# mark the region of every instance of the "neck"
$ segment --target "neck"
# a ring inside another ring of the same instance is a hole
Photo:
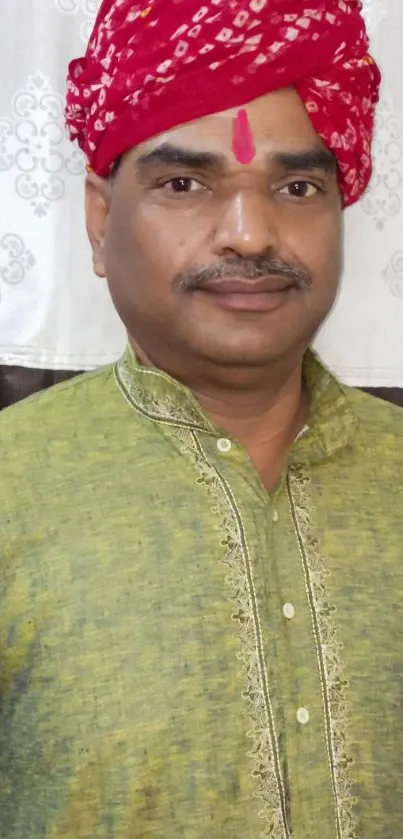
[[[268,369],[244,370],[212,369],[204,362],[198,370],[193,367],[191,373],[179,365],[169,370],[166,365],[156,364],[132,339],[132,345],[142,365],[159,367],[191,390],[208,418],[228,436],[236,440],[244,447],[255,464],[268,489],[272,489],[277,483],[283,470],[288,450],[305,423],[308,411],[308,398],[303,386],[302,369],[302,357],[298,356],[292,360],[277,362]]]
[[[248,391],[235,392],[230,390],[218,392],[213,388],[200,390],[193,388],[193,392],[205,413],[231,437],[238,439],[247,449],[254,445],[268,445],[272,440],[289,442],[300,429],[295,427],[306,417],[301,418],[301,408],[304,403],[302,381],[302,364],[295,369],[281,382],[263,380],[261,388]]]
[[[302,431],[308,412],[308,399],[303,387],[301,362],[281,382],[267,379],[263,382],[261,389],[239,393],[225,392],[219,394],[205,391],[193,391],[206,414],[230,437],[237,439],[245,449],[255,465],[266,488],[271,491],[276,488],[285,467],[288,452],[297,435]]]

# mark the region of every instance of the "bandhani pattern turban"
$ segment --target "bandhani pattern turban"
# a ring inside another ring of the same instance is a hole
[[[299,92],[317,132],[338,159],[341,185],[345,205],[354,203],[363,194],[371,175],[371,152],[375,107],[379,97],[380,71],[368,52],[369,45],[360,0],[190,0],[103,0],[85,57],[71,62],[69,69],[66,115],[71,138],[76,139],[86,155],[91,168],[101,176],[107,176],[114,162],[130,148],[177,125],[241,105],[270,92],[293,85]]]

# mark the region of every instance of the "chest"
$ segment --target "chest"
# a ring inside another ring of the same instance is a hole
[[[119,825],[138,824],[152,837],[177,835],[179,829],[201,839],[212,822],[220,827],[220,837],[254,834],[260,825],[257,800],[266,825],[276,818],[278,837],[347,839],[357,822],[364,837],[394,836],[402,814],[393,790],[401,783],[403,659],[399,617],[403,587],[400,539],[378,500],[363,503],[352,512],[341,496],[332,504],[325,488],[295,472],[274,496],[263,494],[243,471],[205,470],[175,483],[169,474],[145,485],[136,505],[129,485],[119,502],[106,504],[107,492],[99,486],[90,509],[77,502],[55,529],[40,522],[19,540],[2,604],[2,741],[11,769],[27,778],[35,763],[38,782],[53,768],[54,792],[65,805],[65,818],[71,830],[74,806],[92,814],[95,831],[104,820],[103,806]],[[72,811],[68,808],[67,778],[77,779]],[[27,754],[32,754],[32,765],[26,773]]]

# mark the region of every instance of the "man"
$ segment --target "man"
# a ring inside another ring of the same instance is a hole
[[[3,528],[0,593],[0,806],[2,839],[134,839],[256,839],[398,839],[403,819],[403,649],[400,612],[403,591],[402,466],[402,415],[398,409],[339,385],[308,347],[334,303],[341,271],[342,209],[359,198],[371,177],[370,149],[380,73],[370,56],[358,1],[326,0],[312,8],[292,1],[196,2],[104,0],[85,59],[71,64],[67,113],[70,130],[88,156],[87,217],[96,273],[108,279],[111,295],[129,334],[129,350],[115,368],[97,371],[8,410],[1,416]]]

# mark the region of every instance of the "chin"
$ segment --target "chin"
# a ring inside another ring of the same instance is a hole
[[[243,348],[239,343],[237,347],[226,347],[222,345],[214,347],[205,348],[203,352],[198,353],[204,357],[205,361],[215,365],[230,369],[240,369],[263,368],[273,363],[276,363],[289,357],[295,357],[296,351],[295,346],[291,347],[270,347],[252,348],[250,345]]]
[[[258,329],[244,328],[226,329],[218,330],[211,324],[210,329],[196,330],[189,337],[188,347],[193,357],[203,358],[206,362],[226,368],[263,368],[269,365],[287,362],[295,363],[301,359],[311,342],[316,331],[317,319],[312,317],[309,321],[302,322],[295,319],[291,322],[280,324],[260,324]]]

